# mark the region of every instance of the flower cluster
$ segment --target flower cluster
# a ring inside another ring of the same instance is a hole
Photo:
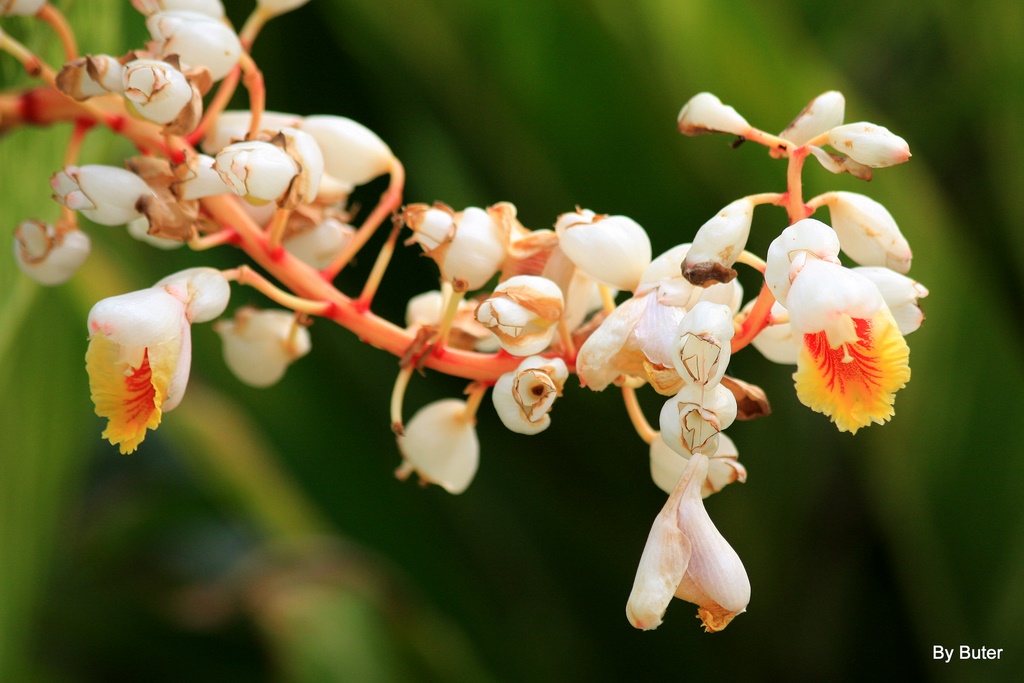
[[[682,134],[725,133],[766,146],[772,158],[787,159],[786,190],[737,198],[700,226],[693,238],[655,254],[646,230],[632,218],[576,207],[554,218],[550,227],[527,229],[510,202],[456,210],[441,202],[402,204],[405,169],[382,138],[355,121],[335,115],[302,116],[264,110],[264,83],[248,51],[265,22],[304,3],[300,0],[261,0],[239,33],[226,20],[219,0],[132,0],[144,17],[150,41],[124,55],[78,55],[73,38],[59,27],[67,61],[57,70],[45,66],[21,44],[0,31],[0,46],[45,81],[31,96],[46,107],[45,122],[75,121],[64,166],[49,180],[61,213],[56,221],[25,220],[14,233],[14,255],[23,273],[48,286],[70,280],[88,256],[90,243],[78,216],[101,226],[127,226],[126,232],[157,247],[236,248],[273,278],[267,279],[247,264],[225,271],[199,267],[174,273],[149,288],[101,300],[90,312],[86,364],[95,411],[108,421],[103,436],[125,453],[133,452],[183,398],[191,362],[191,325],[220,318],[229,304],[231,282],[254,287],[274,303],[273,309],[240,308],[213,326],[223,342],[224,360],[240,381],[255,387],[273,386],[311,347],[310,325],[316,318],[333,321],[400,359],[389,412],[401,459],[396,473],[458,494],[468,489],[482,461],[475,420],[487,392],[502,424],[516,434],[535,435],[551,427],[555,400],[572,391],[571,374],[589,391],[619,387],[631,422],[649,450],[652,480],[668,494],[643,550],[626,610],[630,623],[641,630],[658,626],[673,596],[695,603],[706,630],[719,631],[746,608],[751,589],[742,562],[703,508],[703,498],[748,477],[726,428],[770,412],[763,390],[727,374],[732,355],[751,345],[773,362],[793,365],[796,398],[849,433],[893,417],[895,394],[910,378],[907,336],[924,320],[917,301],[929,292],[908,276],[912,254],[892,215],[873,199],[852,192],[829,192],[804,201],[801,180],[806,159],[814,157],[826,171],[868,179],[875,170],[904,162],[911,156],[906,141],[874,123],[844,123],[844,96],[833,91],[815,98],[779,136],[763,132],[708,92],[692,97],[677,117]],[[437,266],[439,289],[410,298],[404,328],[379,317],[370,308],[402,232]],[[468,380],[465,398],[434,400],[404,419],[404,397],[411,378],[425,367]],[[82,141],[94,126],[104,126],[126,137],[142,152],[119,167],[77,163]],[[331,283],[389,217],[393,226],[360,293],[349,296]],[[756,208],[768,205],[786,210],[764,258],[746,250]],[[348,206],[354,189],[385,174],[390,183],[377,204],[366,213]],[[22,0],[0,4],[3,15],[33,14],[63,28],[49,4]],[[647,384],[662,402],[656,431],[648,422],[636,394]],[[758,270],[764,285],[746,304],[735,266]],[[248,110],[224,111],[239,82],[249,94]],[[4,108],[24,117],[4,126],[34,123],[41,106]],[[826,206],[830,225],[810,217]]]

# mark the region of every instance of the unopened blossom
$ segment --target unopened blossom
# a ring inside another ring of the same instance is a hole
[[[865,122],[857,122],[833,128],[829,131],[828,144],[836,150],[848,156],[858,162],[872,168],[886,167],[906,162],[911,156],[908,143],[902,138],[892,133],[885,127]]]
[[[820,135],[825,133],[843,123],[845,110],[845,98],[839,91],[828,91],[814,98],[778,136],[787,140],[798,146],[803,145]]]
[[[671,598],[676,597],[698,605],[697,614],[707,632],[723,630],[736,615],[745,610],[750,598],[750,584],[740,558],[713,524],[704,507],[701,493],[709,468],[709,458],[697,453],[689,459],[671,494],[655,520],[643,551],[626,608],[627,618],[635,628],[650,630],[660,625]]]
[[[929,295],[929,290],[923,285],[911,278],[883,267],[858,267],[853,269],[854,272],[867,278],[877,287],[901,334],[907,335],[918,329],[923,322],[924,315],[917,300]]]
[[[737,272],[731,268],[744,249],[749,235],[754,207],[753,202],[747,198],[742,198],[731,203],[722,209],[712,218],[702,225],[696,234],[682,266],[683,275],[691,283],[697,285],[712,284],[716,282],[727,282],[735,278]]]
[[[725,433],[718,436],[718,447],[714,454],[708,456],[709,465],[706,477],[701,487],[701,497],[705,498],[720,491],[729,484],[735,482],[745,483],[747,476],[747,472],[744,466],[738,462],[738,451],[733,441]],[[651,475],[654,483],[667,494],[672,493],[689,461],[689,457],[678,453],[668,446],[659,434],[650,444],[649,450]]]
[[[224,182],[236,194],[255,203],[277,202],[284,199],[299,171],[298,167],[292,157],[280,147],[269,142],[254,140],[234,143],[223,148],[216,156],[212,167]]]
[[[681,455],[687,456],[696,453],[711,455],[717,451],[719,434],[734,422],[737,412],[737,404],[733,393],[720,384],[708,386],[691,383],[683,386],[678,393],[664,404],[659,417],[661,437],[670,448]]]
[[[228,284],[217,270],[207,268],[193,268],[166,278],[152,287],[102,300],[93,307],[87,320],[90,338],[86,359],[92,397],[98,415],[107,418],[108,422],[102,436],[120,448],[121,453],[132,453],[144,439],[147,430],[158,428],[163,414],[177,406],[183,396],[188,380],[191,356],[190,326],[192,322],[204,322],[220,314],[226,306],[229,294]]]
[[[749,124],[733,107],[723,104],[719,98],[708,92],[703,92],[695,95],[683,106],[677,118],[678,129],[682,133],[689,136],[717,132],[729,133],[743,137],[751,128]]]
[[[578,267],[599,282],[617,289],[632,291],[638,284],[640,277],[651,261],[652,252],[649,238],[641,226],[628,217],[600,215],[584,208],[577,211],[560,215],[555,224],[560,248]]]
[[[46,0],[0,0],[0,16],[29,16],[37,14],[42,7],[46,2]]]
[[[733,313],[729,306],[708,301],[700,301],[689,310],[680,323],[673,348],[673,366],[684,382],[705,386],[713,386],[720,382],[726,371],[731,355],[730,341],[734,335]]]
[[[131,0],[132,6],[147,17],[153,14],[164,11],[185,11],[199,13],[217,19],[221,19],[225,16],[224,7],[220,0]]]
[[[233,193],[233,186],[228,184],[215,167],[216,158],[203,154],[187,157],[185,165],[177,170],[178,175],[173,190],[178,197],[185,200],[199,199],[205,197]]]
[[[183,73],[172,65],[164,61],[148,59],[138,59],[124,65],[122,80],[124,95],[138,113],[146,119],[162,125],[170,124],[178,118],[184,110],[193,104],[193,89]],[[199,121],[196,116],[192,126]]]
[[[183,67],[207,67],[214,82],[224,78],[237,64],[243,51],[239,38],[231,27],[219,19],[195,11],[162,11],[147,17],[146,24],[152,38],[151,49],[161,56],[176,54],[180,57]]]
[[[476,319],[493,332],[504,350],[515,356],[531,356],[544,350],[549,346],[557,330],[557,325],[563,312],[563,298],[561,290],[554,282],[540,276],[520,275],[508,279],[499,284],[488,298],[481,303],[476,312]]]
[[[766,260],[765,281],[777,301],[785,307],[791,284],[801,270],[808,262],[819,260],[839,264],[840,241],[835,231],[823,223],[815,219],[807,218],[790,225],[770,244]]]
[[[409,241],[420,244],[426,254],[437,263],[444,279],[454,283],[459,289],[472,290],[479,289],[497,273],[507,255],[507,236],[488,211],[475,207],[470,207],[461,212],[456,212],[441,203],[435,205],[415,204],[407,206],[403,212],[404,223],[415,233]]]
[[[307,327],[297,324],[294,312],[283,310],[259,310],[249,307],[243,307],[237,311],[233,319],[219,321],[215,326],[215,330],[221,337],[225,363],[237,378],[250,386],[262,388],[275,384],[283,377],[288,366],[296,360],[308,354],[311,348],[310,336]]]
[[[113,92],[123,92],[123,83],[122,79],[123,65],[115,58],[109,55],[91,55],[66,62],[55,77],[55,85],[60,91],[78,101],[84,101],[88,98]]]
[[[135,239],[160,249],[167,250],[173,250],[184,246],[186,242],[179,240],[160,237],[149,233],[150,227],[149,220],[145,217],[140,217],[129,222],[126,226],[128,234]]]
[[[252,114],[251,110],[227,110],[219,114],[210,125],[201,145],[202,151],[207,154],[214,155],[226,146],[232,143],[244,140],[250,128]],[[298,127],[302,120],[300,115],[273,111],[263,111],[260,119],[262,128],[272,130]]]
[[[59,231],[52,225],[38,220],[26,220],[21,223],[14,232],[14,256],[20,270],[32,279],[41,284],[50,286],[64,283],[72,277],[86,260],[90,251],[90,238],[80,230]]]
[[[389,147],[371,130],[351,119],[330,115],[315,115],[304,117],[297,127],[312,136],[320,146],[324,154],[326,172],[335,179],[355,186],[362,185],[379,176],[389,172],[395,163],[395,159]]]
[[[334,259],[351,241],[355,234],[355,228],[329,215],[309,229],[292,235],[286,238],[283,243],[286,250],[297,258],[315,269],[320,270],[328,266]]]
[[[549,413],[556,398],[560,396],[569,373],[563,359],[532,356],[524,359],[514,371],[501,375],[492,390],[492,400],[497,413],[503,424],[511,431],[529,435],[541,432],[549,426],[551,419]]]
[[[784,307],[776,301],[771,307],[768,319],[769,324],[756,335],[752,341],[752,345],[769,361],[781,364],[796,364],[802,342],[795,337],[791,326],[788,321],[788,313]],[[741,315],[748,314],[755,304],[753,299],[744,309]]]
[[[396,472],[396,476],[403,480],[415,471],[422,482],[436,484],[453,494],[459,494],[466,490],[474,477],[479,463],[479,443],[476,433],[474,416],[468,414],[466,402],[458,399],[443,399],[424,406],[404,425],[403,434],[398,437],[398,446],[403,457],[403,462]]]
[[[89,219],[99,224],[111,226],[125,224],[142,214],[135,208],[141,198],[155,195],[142,178],[127,170],[115,167],[98,165],[67,166],[51,178],[50,184],[55,193],[54,199],[70,209],[79,211]]]
[[[851,192],[840,191],[826,194],[825,203],[829,208],[831,224],[838,236],[843,251],[859,264],[865,266],[883,266],[899,273],[909,272],[912,259],[911,249],[892,216],[884,206],[869,197]]]

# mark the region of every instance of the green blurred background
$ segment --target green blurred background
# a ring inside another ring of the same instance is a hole
[[[711,516],[744,561],[754,590],[748,610],[721,634],[703,635],[690,605],[674,600],[660,629],[645,634],[629,627],[623,611],[643,543],[664,496],[649,479],[646,449],[632,432],[617,394],[567,389],[548,432],[532,438],[507,433],[488,409],[480,414],[481,470],[468,492],[457,497],[393,479],[399,458],[385,413],[396,361],[324,322],[313,326],[314,350],[273,390],[248,389],[227,373],[211,326],[197,326],[191,383],[185,400],[131,457],[101,441],[84,371],[85,315],[94,300],[144,286],[189,265],[237,266],[237,253],[156,252],[112,229],[95,227],[91,260],[68,286],[46,291],[22,277],[8,257],[0,265],[0,681],[506,681],[745,678],[755,680],[1017,680],[1024,663],[1024,525],[1021,399],[1023,259],[1024,5],[1001,0],[889,2],[622,0],[315,0],[267,26],[254,48],[273,110],[348,115],[376,129],[407,166],[407,202],[442,200],[458,208],[512,200],[527,227],[543,228],[574,205],[632,216],[648,230],[657,253],[690,238],[700,224],[735,197],[783,188],[784,166],[750,143],[731,150],[725,137],[682,138],[674,117],[691,94],[710,89],[760,128],[778,131],[814,96],[832,88],[846,93],[848,121],[871,120],[908,139],[915,156],[908,165],[880,171],[869,185],[807,166],[807,195],[835,188],[863,192],[887,205],[916,251],[912,275],[930,288],[925,327],[910,337],[913,380],[898,396],[894,421],[850,437],[798,404],[787,369],[745,352],[733,359],[733,373],[768,390],[775,415],[731,428],[750,479],[706,501]],[[57,217],[46,180],[58,168],[68,128],[19,131],[0,140],[0,222],[5,240],[23,216]],[[123,1],[62,2],[77,25],[83,51],[120,53],[145,39],[142,19]],[[409,296],[436,286],[431,264],[408,249],[391,266],[374,308],[397,321]],[[460,392],[463,384],[433,374],[413,380],[406,408]],[[933,663],[934,645],[1004,648],[1000,661]],[[116,163],[131,150],[100,131],[91,137],[82,162]],[[55,54],[52,33],[16,18],[2,26],[45,54]],[[752,247],[763,250],[785,220],[780,209],[757,213]],[[340,278],[342,289],[355,292],[370,266],[366,257]],[[11,59],[3,58],[0,74],[5,87],[26,83]],[[367,207],[384,187],[379,180],[357,196]],[[231,1],[228,14],[240,25],[249,6]],[[260,297],[236,288],[231,308]],[[645,408],[656,417],[658,397],[643,394]]]

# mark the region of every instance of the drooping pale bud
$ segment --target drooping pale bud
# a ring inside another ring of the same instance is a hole
[[[0,16],[29,16],[37,14],[42,7],[46,2],[46,0],[0,0]]]
[[[251,386],[262,388],[276,384],[283,376],[288,366],[296,360],[309,353],[311,346],[310,336],[307,328],[297,323],[294,313],[284,310],[259,310],[249,307],[243,307],[237,311],[233,319],[217,322],[215,329],[222,339],[224,360],[227,366],[238,379]]]
[[[325,268],[351,241],[355,234],[355,228],[342,222],[336,218],[328,216],[318,223],[311,229],[293,235],[284,240],[283,245],[287,251],[303,262],[318,270]]]
[[[65,63],[55,78],[55,85],[60,91],[78,101],[83,101],[91,97],[106,94],[110,92],[123,92],[122,77],[123,67],[119,61],[108,55],[98,55],[79,58]]]
[[[174,122],[193,102],[193,89],[183,73],[167,62],[149,59],[133,60],[125,65],[122,76],[123,91],[126,98],[138,113],[148,120],[164,125]],[[194,117],[193,125],[198,122],[198,117]]]
[[[539,276],[519,275],[508,279],[498,285],[493,292],[476,310],[476,317],[479,322],[490,329],[497,337],[503,349],[512,355],[529,356],[539,353],[549,346],[553,338],[563,311],[563,296],[558,286],[550,280]]]
[[[860,163],[848,156],[830,153],[818,146],[810,145],[808,149],[824,168],[830,172],[836,174],[848,173],[857,178],[869,182],[873,176],[873,170],[868,166]]]
[[[479,442],[476,434],[475,419],[467,414],[465,401],[454,399],[443,399],[424,406],[404,425],[404,433],[396,438],[404,461],[395,473],[398,478],[405,479],[415,470],[422,482],[436,484],[453,494],[459,494],[466,490],[476,473],[479,462]]]
[[[717,96],[707,92],[702,92],[692,97],[682,108],[678,116],[678,130],[685,135],[692,136],[707,133],[720,132],[743,136],[751,129],[750,125],[733,107],[723,104]]]
[[[364,184],[377,177],[389,172],[394,163],[394,157],[389,147],[371,130],[353,120],[334,115],[317,115],[306,117],[296,126],[313,137],[323,150],[326,172],[335,179],[356,186]]]
[[[503,374],[497,381],[492,391],[492,400],[497,413],[503,424],[513,432],[530,435],[544,431],[550,424],[550,411],[554,401],[561,393],[568,376],[568,370],[563,360],[559,358],[550,359],[539,356],[532,356],[523,360],[515,371]]]
[[[885,207],[869,197],[851,192],[840,191],[830,193],[826,204],[829,208],[832,227],[838,235],[842,250],[861,266],[883,266],[900,273],[907,273],[911,267],[912,254],[909,244],[900,231],[894,219]]]
[[[681,455],[688,456],[695,453],[714,454],[717,450],[719,433],[729,427],[735,419],[737,412],[736,400],[732,392],[720,384],[710,387],[693,383],[685,384],[681,390],[664,404],[659,417],[661,437],[670,448]]]
[[[146,24],[153,41],[150,49],[162,56],[175,54],[179,56],[184,67],[207,67],[214,82],[224,78],[238,62],[242,52],[240,40],[232,28],[222,21],[202,13],[191,11],[162,11],[147,17]]]
[[[814,98],[778,136],[793,143],[798,146],[803,145],[812,139],[842,124],[845,111],[845,98],[839,91],[828,91]]]
[[[685,383],[692,383],[702,386],[713,386],[720,382],[726,371],[731,355],[730,341],[735,333],[732,312],[728,306],[701,300],[685,316],[679,326],[673,348],[673,366]]]
[[[884,267],[857,267],[852,271],[866,277],[877,287],[894,319],[901,334],[906,335],[918,329],[923,322],[924,315],[918,302],[919,299],[928,296],[929,292],[926,287],[910,278]]]
[[[734,482],[745,483],[747,476],[746,468],[738,462],[738,451],[732,440],[726,434],[720,434],[717,452],[709,456],[709,465],[707,475],[701,487],[701,497],[705,498],[720,491],[727,485]],[[682,456],[673,450],[660,438],[655,438],[650,445],[650,468],[653,482],[666,493],[671,494],[685,469],[689,460],[688,456]]]
[[[220,0],[131,0],[132,7],[147,17],[156,13],[166,11],[185,11],[199,13],[217,19],[223,19],[225,15],[224,8]]]
[[[284,198],[299,172],[295,162],[290,155],[278,146],[268,142],[254,140],[234,143],[226,146],[217,154],[212,167],[224,182],[236,194],[254,203],[278,202]]]
[[[799,221],[785,228],[769,247],[766,262],[765,281],[777,301],[785,307],[791,284],[805,265],[812,260],[822,260],[839,265],[840,240],[835,231],[825,224],[814,219],[808,218]]]
[[[628,217],[599,215],[589,210],[577,209],[577,211],[560,215],[555,224],[560,248],[578,267],[599,282],[617,289],[631,291],[635,289],[644,271],[651,262],[652,252],[649,238],[641,226]]]
[[[86,260],[90,251],[90,239],[82,230],[59,231],[52,225],[38,220],[27,220],[22,222],[14,232],[14,256],[20,270],[32,279],[41,284],[50,286],[64,283],[72,277]]]
[[[456,284],[458,288],[468,290],[479,289],[497,273],[507,254],[506,247],[507,237],[488,211],[471,206],[458,214],[439,202],[434,205],[416,204],[407,206],[403,212],[404,223],[415,233],[409,241],[420,244],[426,255],[437,262],[443,278]]]
[[[635,628],[647,630],[658,627],[673,596],[698,605],[698,616],[707,632],[723,630],[736,615],[744,611],[750,596],[750,584],[740,558],[713,524],[704,507],[701,492],[710,465],[707,456],[698,454],[691,457],[667,501],[655,520],[643,552],[626,609],[627,618]]]
[[[293,10],[307,3],[310,0],[257,0],[257,7],[273,17]]]
[[[698,230],[682,264],[682,275],[693,285],[705,286],[716,283],[724,283],[733,280],[737,273],[732,267],[745,247],[749,235],[754,207],[753,202],[745,197],[731,203],[725,207]]]
[[[911,157],[908,143],[902,138],[890,132],[887,128],[866,122],[857,122],[833,128],[829,132],[827,144],[860,163],[873,168],[887,167],[905,162]]]
[[[156,195],[139,176],[124,169],[99,165],[67,166],[51,178],[50,184],[55,193],[54,199],[70,209],[79,211],[89,219],[99,224],[111,226],[125,224],[141,215],[135,206],[141,198]]]
[[[149,233],[150,226],[149,221],[146,217],[141,217],[130,221],[127,225],[127,231],[132,238],[163,250],[173,250],[184,246],[186,242],[179,240],[166,238],[153,235]]]

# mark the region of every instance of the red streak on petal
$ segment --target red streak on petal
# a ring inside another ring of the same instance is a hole
[[[129,423],[147,422],[155,407],[155,401],[156,391],[152,384],[152,374],[147,349],[144,355],[143,361],[139,368],[134,370],[131,375],[125,376],[125,383],[126,397],[122,402],[125,407],[125,420]]]

